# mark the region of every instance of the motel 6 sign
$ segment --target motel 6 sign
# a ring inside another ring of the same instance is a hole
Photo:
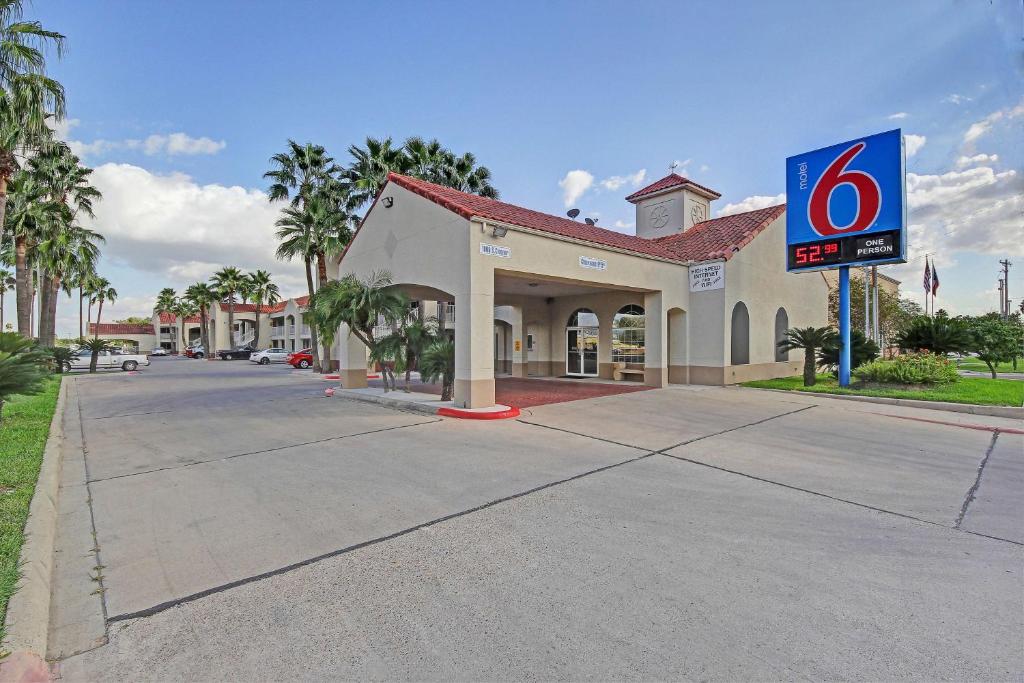
[[[786,160],[787,220],[787,271],[798,271],[832,269],[847,265],[866,265],[906,262],[906,232],[905,165],[901,131],[896,129],[790,157]]]

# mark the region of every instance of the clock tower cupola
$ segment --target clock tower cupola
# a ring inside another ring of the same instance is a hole
[[[636,206],[636,233],[638,237],[651,239],[684,232],[696,225],[710,218],[710,202],[719,198],[720,194],[673,172],[667,176],[630,195],[625,199]]]

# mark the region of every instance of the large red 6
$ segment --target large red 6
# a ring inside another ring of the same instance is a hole
[[[872,176],[862,171],[847,171],[846,167],[867,145],[863,142],[858,142],[839,155],[822,174],[812,190],[808,207],[808,218],[813,229],[822,236],[828,236],[862,231],[870,227],[877,217],[880,209],[881,199],[879,186]],[[842,184],[852,185],[857,194],[857,212],[852,222],[846,226],[835,226],[832,222],[829,211],[829,206],[832,192]]]

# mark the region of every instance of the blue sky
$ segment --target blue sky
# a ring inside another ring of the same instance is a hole
[[[566,211],[566,190],[590,185],[570,200],[605,227],[630,232],[635,218],[623,196],[681,162],[680,172],[723,193],[712,211],[759,207],[784,192],[783,159],[792,154],[896,126],[924,142],[908,162],[911,197],[911,264],[890,269],[920,299],[921,254],[936,251],[942,280],[938,304],[962,313],[994,309],[997,259],[1008,256],[1019,263],[1011,272],[1012,296],[1024,297],[1024,173],[1021,3],[1010,0],[990,2],[581,3],[458,3],[84,2],[51,0],[30,6],[28,15],[69,36],[69,52],[51,71],[67,86],[70,121],[64,134],[76,144],[106,195],[95,226],[109,237],[104,271],[123,295],[113,315],[145,314],[161,286],[184,287],[224,260],[245,268],[271,267],[289,295],[303,292],[299,267],[272,262],[272,208],[262,198],[267,160],[289,138],[319,142],[344,163],[348,146],[369,136],[433,136],[457,151],[472,151],[491,171],[504,200],[553,213]],[[61,330],[77,327],[68,305]]]

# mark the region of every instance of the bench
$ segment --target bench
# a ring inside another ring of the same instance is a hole
[[[613,380],[618,381],[624,380],[626,375],[639,375],[641,380],[643,380],[645,373],[645,369],[639,369],[627,368],[625,362],[615,362],[613,365]]]

